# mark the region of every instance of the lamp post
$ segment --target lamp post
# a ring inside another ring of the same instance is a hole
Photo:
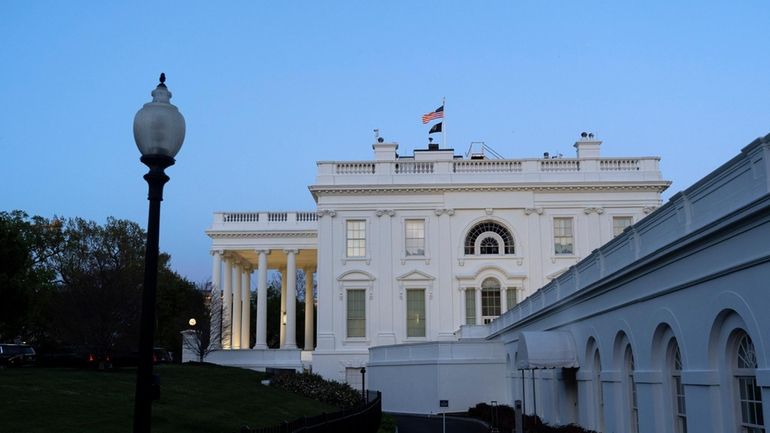
[[[149,167],[149,172],[143,176],[148,184],[149,209],[140,331],[139,350],[139,360],[137,374],[133,433],[150,433],[151,419],[151,407],[153,391],[153,353],[155,326],[155,309],[157,281],[159,245],[160,203],[163,197],[163,186],[170,179],[163,171],[175,163],[174,157],[181,148],[185,134],[185,120],[176,107],[170,103],[171,94],[165,84],[165,74],[160,74],[160,84],[152,92],[152,101],[144,105],[136,114],[133,125],[134,139],[142,155],[140,161]]]
[[[365,375],[366,371],[365,367],[360,368],[360,372],[362,376],[362,398],[365,404],[366,402],[367,404],[367,397],[365,385]]]

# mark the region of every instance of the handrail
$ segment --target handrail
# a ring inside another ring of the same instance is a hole
[[[253,429],[245,426],[240,429],[240,433],[319,433],[328,431],[374,433],[378,430],[382,414],[381,403],[381,393],[377,391],[366,390],[367,401],[358,406],[332,413],[324,413],[311,417],[303,417],[290,421],[285,421],[277,425]]]

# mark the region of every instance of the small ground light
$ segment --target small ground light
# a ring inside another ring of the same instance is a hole
[[[188,323],[190,326],[194,326],[198,323],[197,322],[195,318],[190,318],[188,322]]]

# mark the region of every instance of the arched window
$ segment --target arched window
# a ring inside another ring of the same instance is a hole
[[[687,422],[684,387],[681,378],[682,364],[680,351],[677,343],[675,339],[671,339],[668,351],[668,367],[670,371],[672,403],[674,419],[675,433],[687,433]]]
[[[490,277],[485,279],[482,283],[481,302],[483,324],[489,323],[501,314],[501,284],[497,279]]]
[[[464,250],[466,255],[485,254],[501,254],[515,254],[514,240],[509,230],[495,222],[487,221],[478,224],[469,231],[466,237]]]
[[[630,345],[627,345],[625,351],[624,367],[626,392],[629,405],[630,423],[630,431],[633,433],[639,433],[637,393],[634,377],[634,371],[635,369],[633,353]]]
[[[737,343],[733,354],[734,368],[733,374],[737,391],[740,414],[740,431],[750,433],[765,433],[762,407],[761,388],[757,385],[755,371],[757,367],[756,352],[752,341],[748,334],[741,332],[737,338]]]
[[[594,351],[592,373],[592,378],[595,401],[596,431],[604,431],[604,407],[603,392],[601,378],[601,362],[598,348]]]

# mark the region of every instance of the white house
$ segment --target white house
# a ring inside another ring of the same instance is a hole
[[[462,327],[458,341],[417,343],[371,347],[368,368],[371,388],[382,390],[385,410],[431,414],[448,409],[439,408],[439,400],[449,400],[449,410],[464,410],[475,403],[494,400],[509,404],[522,399],[527,413],[536,412],[551,423],[565,424],[575,422],[601,432],[766,432],[764,413],[770,413],[770,186],[770,135],[750,143],[734,158],[670,200],[646,218],[628,228],[482,329]]]
[[[209,361],[252,368],[309,366],[326,377],[355,383],[360,380],[359,368],[370,363],[370,347],[412,347],[438,341],[437,350],[455,345],[460,337],[487,337],[497,318],[661,205],[660,193],[670,184],[661,177],[658,157],[601,157],[601,142],[585,132],[575,144],[576,158],[489,159],[481,155],[457,156],[452,149],[440,149],[436,145],[399,157],[397,143],[375,142],[373,161],[318,161],[316,183],[309,187],[318,207],[309,212],[216,212],[208,234],[212,238],[213,285],[224,294],[221,349],[209,355]],[[281,349],[267,350],[265,300],[268,268],[282,272]],[[313,317],[306,317],[306,335],[317,334],[316,348],[311,339],[296,341],[295,275],[298,269],[305,271],[307,288],[317,284],[318,326],[312,330]],[[249,318],[251,275],[256,270],[257,316]],[[490,359],[504,353],[501,347],[486,349],[486,342],[478,341],[479,350],[487,350]],[[253,346],[249,333],[251,320],[257,320]],[[470,360],[476,355],[471,351],[461,355]],[[502,364],[498,381],[507,374]]]

